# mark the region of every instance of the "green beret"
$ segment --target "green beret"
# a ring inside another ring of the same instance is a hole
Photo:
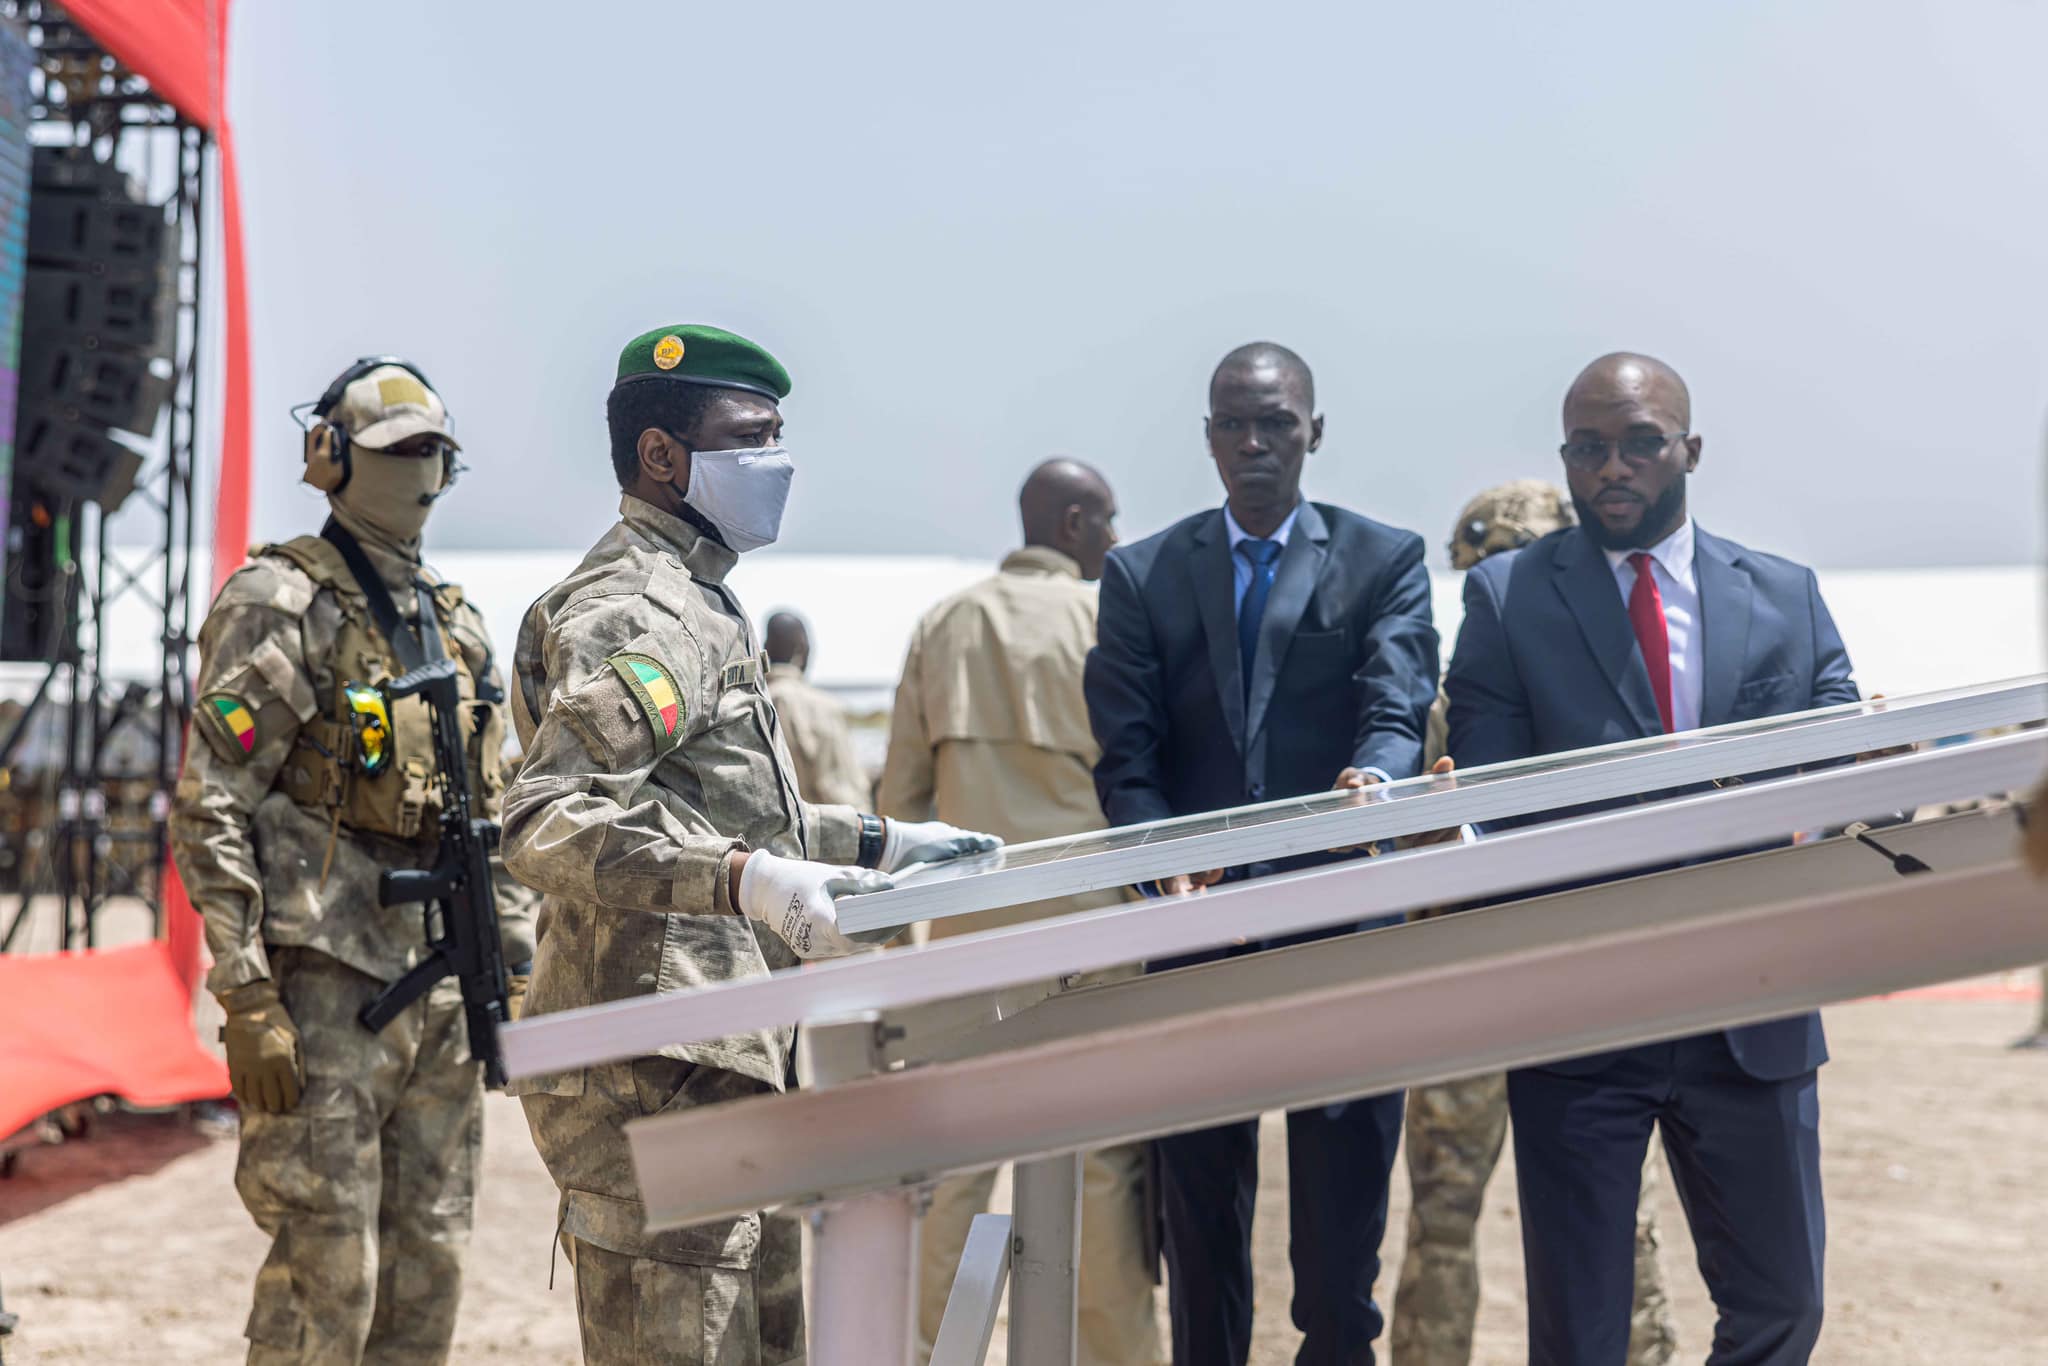
[[[762,347],[733,333],[703,324],[681,324],[656,328],[631,340],[620,353],[615,385],[664,380],[749,391],[780,401],[791,391],[790,377],[782,365]]]

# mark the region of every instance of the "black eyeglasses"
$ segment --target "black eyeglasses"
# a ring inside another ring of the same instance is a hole
[[[1659,458],[1671,442],[1686,438],[1690,432],[1682,430],[1667,434],[1633,434],[1625,437],[1617,444],[1624,462],[1635,468],[1645,467]],[[1561,444],[1559,451],[1565,463],[1572,468],[1585,472],[1597,471],[1606,464],[1617,443],[1596,439],[1581,439]]]

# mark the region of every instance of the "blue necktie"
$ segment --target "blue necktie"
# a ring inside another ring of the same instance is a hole
[[[1236,551],[1251,566],[1251,578],[1238,608],[1237,623],[1241,662],[1241,683],[1248,694],[1250,687],[1260,628],[1283,545],[1275,540],[1247,538],[1237,544]]]

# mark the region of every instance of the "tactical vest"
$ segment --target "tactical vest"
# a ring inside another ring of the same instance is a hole
[[[349,830],[426,843],[433,841],[441,802],[434,755],[431,707],[419,696],[388,701],[387,762],[374,774],[364,771],[357,729],[345,691],[349,684],[377,686],[397,676],[398,664],[392,647],[373,622],[366,599],[337,548],[321,537],[309,535],[284,543],[257,547],[252,553],[281,555],[336,595],[343,621],[325,656],[332,678],[320,678],[317,660],[307,661],[316,676],[319,714],[303,726],[276,784],[299,806],[318,809]],[[438,624],[459,676],[465,718],[460,728],[473,800],[481,804],[495,798],[503,789],[503,706],[480,698],[465,644],[484,652],[488,646],[469,629],[455,626],[463,599],[459,586],[439,583],[432,590]]]

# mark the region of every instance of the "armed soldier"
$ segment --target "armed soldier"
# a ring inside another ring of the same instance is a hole
[[[749,977],[855,947],[837,926],[836,896],[888,887],[887,870],[994,848],[1000,842],[937,822],[905,823],[804,801],[765,685],[766,663],[750,621],[725,581],[740,553],[775,541],[794,468],[779,439],[789,375],[763,348],[718,328],[682,324],[645,333],[625,346],[607,405],[613,471],[622,490],[621,517],[571,575],[529,608],[516,650],[514,717],[526,756],[506,798],[505,861],[522,881],[544,893],[529,1015]],[[622,1128],[632,1118],[783,1089],[793,1035],[786,1027],[663,1049],[660,1054],[516,1083],[537,1147],[562,1192],[557,1228],[573,1265],[585,1362],[755,1365],[804,1355],[798,1228],[787,1216],[758,1216],[650,1234]]]
[[[497,999],[469,1003],[457,980],[434,981],[455,903],[438,907],[443,929],[429,933],[421,903],[381,905],[384,875],[442,867],[443,810],[493,818],[502,794],[503,699],[481,613],[420,562],[422,527],[455,475],[457,449],[442,400],[416,367],[388,356],[357,361],[310,406],[303,479],[326,494],[332,515],[322,533],[259,548],[224,586],[200,632],[199,701],[170,823],[178,869],[204,921],[214,964],[207,983],[228,1013],[223,1039],[242,1122],[236,1185],[253,1218],[272,1238],[247,1327],[250,1362],[433,1362],[445,1359],[454,1325],[481,1144],[481,1070],[471,1054],[472,1013],[487,1052],[492,1020],[523,987],[532,947],[531,896],[500,879],[498,933],[478,962]],[[454,674],[459,731],[460,774],[436,762],[437,716],[422,696],[398,697],[387,685],[419,665]],[[381,997],[394,1017],[376,1033],[357,1019]],[[492,903],[473,878],[463,891],[484,909]]]
[[[1500,1073],[1412,1089],[1407,1100],[1405,1157],[1412,1186],[1407,1241],[1390,1334],[1393,1357],[1404,1366],[1465,1366],[1470,1361],[1480,1288],[1475,1237],[1485,1191],[1503,1147],[1508,1121],[1506,1080]],[[1515,550],[1575,521],[1565,492],[1543,480],[1527,479],[1491,488],[1472,499],[1458,515],[1447,550],[1453,570],[1466,570],[1497,553]],[[1675,1337],[1657,1258],[1658,1234],[1646,1200],[1638,1205],[1634,1300],[1628,1354],[1629,1366],[1662,1366],[1675,1355]],[[1425,760],[1435,767],[1446,753],[1445,698],[1440,694],[1428,721]],[[1654,1159],[1643,1175],[1645,1192],[1653,1179]]]

